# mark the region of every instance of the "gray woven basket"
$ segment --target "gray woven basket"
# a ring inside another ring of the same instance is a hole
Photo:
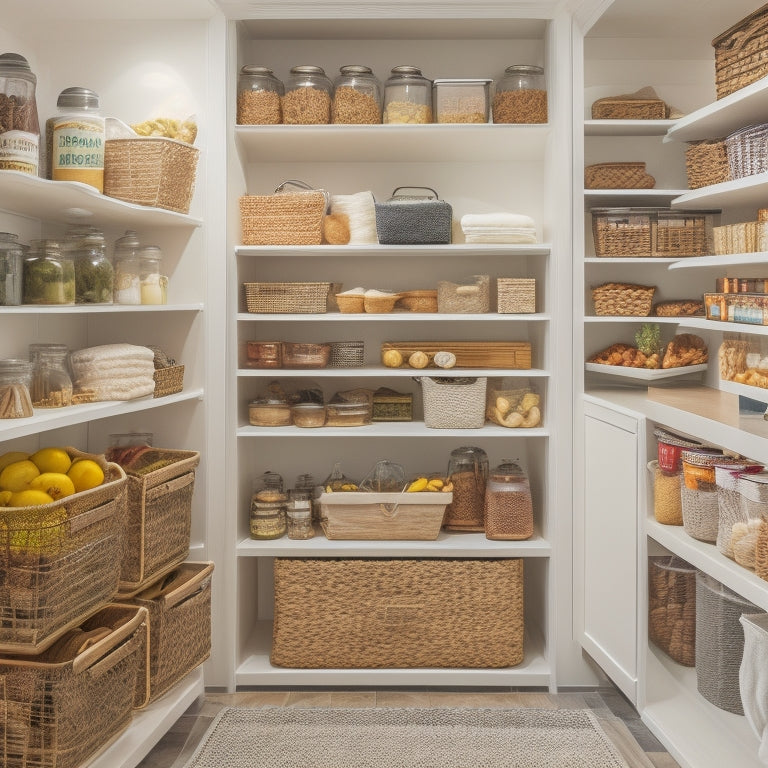
[[[330,343],[331,349],[327,367],[341,368],[356,367],[361,367],[364,363],[364,341],[340,341]]]

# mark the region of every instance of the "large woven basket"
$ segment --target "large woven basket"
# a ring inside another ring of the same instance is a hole
[[[498,277],[497,282],[497,312],[514,314],[523,313],[536,313],[536,280],[532,278],[508,278]]]
[[[331,286],[330,282],[281,282],[271,283],[256,282],[244,284],[247,312],[252,313],[327,313],[327,297]]]
[[[642,317],[649,316],[651,312],[655,290],[655,286],[645,286],[632,284],[611,282],[603,284],[592,289],[592,295],[596,316],[633,316]]]
[[[0,731],[4,768],[78,768],[86,764],[92,756],[108,744],[130,724],[140,668],[146,664],[147,642],[147,612],[143,607],[111,604],[99,610],[46,651],[32,658],[13,656],[0,658],[0,691],[3,716]]]
[[[695,189],[728,181],[731,177],[725,142],[725,138],[717,138],[690,142],[685,154],[687,178],[689,189]]]
[[[112,139],[105,142],[104,195],[141,205],[152,206],[186,214],[189,210],[193,194],[199,151],[195,146],[177,140],[163,137],[141,137],[133,139]]]
[[[451,378],[420,377],[423,399],[424,423],[427,428],[448,429],[478,429],[484,426],[487,377]]]
[[[730,173],[733,179],[743,178],[768,171],[768,122],[738,129],[727,136],[725,140]]]
[[[722,33],[712,41],[715,55],[715,81],[717,98],[720,99],[760,79],[768,73],[768,5],[764,5]]]
[[[299,668],[507,668],[523,662],[524,607],[522,559],[349,559],[275,558],[275,603],[271,660],[277,666]]]
[[[657,99],[636,99],[617,97],[607,97],[596,100],[592,105],[591,114],[593,119],[622,119],[626,120],[649,119],[665,119],[668,115],[668,108],[664,101]]]
[[[626,209],[593,209],[592,213],[595,251],[597,257],[649,257],[654,256],[651,223],[651,214],[649,210],[625,208]]]
[[[647,173],[644,162],[608,162],[585,166],[585,189],[648,189],[655,187],[655,178]]]
[[[111,600],[117,592],[126,502],[126,475],[118,465],[106,462],[103,457],[68,449],[72,457],[89,458],[98,462],[106,474],[102,485],[41,506],[0,508],[0,653],[17,654],[35,654],[45,649],[63,633],[79,624],[86,616]]]

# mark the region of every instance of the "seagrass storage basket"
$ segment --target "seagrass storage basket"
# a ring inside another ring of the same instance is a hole
[[[649,592],[649,610],[648,625],[649,639],[672,659],[685,666],[695,667],[696,613],[696,569],[684,560],[674,556],[649,557],[648,568]]]
[[[93,489],[79,492],[57,501],[40,506],[0,508],[0,654],[35,654],[44,650],[63,633],[77,625],[89,614],[110,601],[117,594],[126,506],[126,474],[117,464],[106,462],[103,457],[68,449],[71,457],[89,458],[97,462],[105,472],[104,483]]]
[[[585,166],[585,189],[649,189],[655,187],[655,178],[646,172],[645,162],[607,162]]]
[[[139,606],[108,604],[64,636],[47,650],[32,658],[13,656],[0,658],[0,691],[3,708],[0,749],[4,768],[80,768],[93,755],[108,744],[130,724],[140,669],[146,663],[147,643],[147,611]]]
[[[149,619],[149,666],[142,662],[137,688],[137,707],[155,700],[208,658],[211,650],[211,585],[214,566],[213,562],[185,562],[131,599],[130,603],[145,608]],[[143,690],[145,679],[148,679],[149,695]]]
[[[191,531],[191,511],[196,469],[200,460],[200,452],[157,448],[149,448],[127,467],[127,518],[124,535],[125,542],[120,569],[119,594],[123,596],[133,595],[179,565],[188,557]]]
[[[196,147],[178,140],[162,137],[141,137],[126,139],[111,139],[105,142],[104,165],[104,194],[130,203],[161,208],[185,214],[189,212],[193,195],[199,151]]]
[[[712,41],[715,57],[715,81],[717,98],[720,99],[760,79],[768,73],[768,5],[764,5],[719,35]]]
[[[485,409],[487,377],[420,377],[423,401],[424,423],[427,428],[446,429],[480,429],[485,421]]]
[[[335,368],[360,367],[364,365],[364,341],[339,341],[337,342],[330,342],[330,351],[328,367]]]
[[[275,603],[271,660],[275,666],[298,668],[502,668],[514,666],[524,661],[523,559],[400,559],[276,558],[274,567]]]
[[[497,282],[497,311],[501,314],[536,313],[536,280],[532,278],[508,278],[498,277]]]
[[[690,142],[685,154],[687,178],[689,189],[695,189],[728,181],[731,177],[727,152],[724,138],[717,138]]]
[[[626,98],[618,97],[604,97],[593,102],[591,109],[592,119],[620,119],[624,120],[655,119],[665,119],[668,115],[668,108],[664,101],[659,99]]]
[[[632,316],[645,317],[651,314],[653,299],[656,287],[614,282],[603,284],[592,289],[592,297],[596,316]]]
[[[174,365],[162,368],[156,368],[153,375],[155,386],[153,397],[157,398],[181,392],[183,388],[184,371],[185,365]]]
[[[596,257],[650,257],[654,254],[651,228],[651,210],[640,208],[596,208],[591,210],[593,225],[593,234]]]
[[[327,299],[331,286],[330,282],[249,282],[244,284],[246,306],[248,313],[294,313],[298,314],[327,313]]]
[[[725,140],[731,178],[739,179],[768,171],[768,122],[741,128],[728,135]]]

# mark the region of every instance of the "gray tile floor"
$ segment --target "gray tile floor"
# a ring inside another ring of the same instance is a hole
[[[642,722],[637,712],[615,687],[606,686],[593,689],[555,694],[509,689],[488,691],[404,690],[250,690],[229,694],[208,693],[192,705],[141,763],[139,768],[182,768],[221,708],[228,705],[254,707],[277,706],[328,707],[434,707],[438,706],[499,707],[589,708],[595,713],[604,729],[620,750],[631,768],[680,768]]]

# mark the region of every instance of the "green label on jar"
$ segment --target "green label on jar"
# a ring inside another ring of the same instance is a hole
[[[53,180],[74,180],[90,184],[100,189],[103,187],[104,151],[104,128],[101,122],[90,122],[83,120],[68,120],[55,123],[53,131],[53,142],[51,164]]]

